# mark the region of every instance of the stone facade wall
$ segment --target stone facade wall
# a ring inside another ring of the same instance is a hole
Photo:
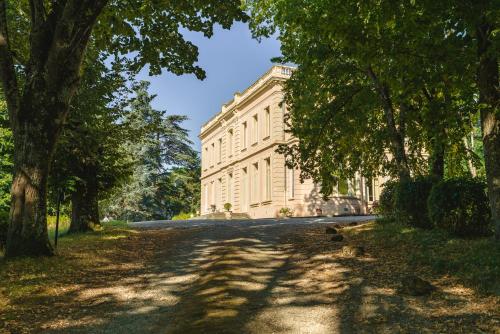
[[[293,172],[293,192],[290,188],[290,172],[286,170],[283,156],[275,152],[279,145],[293,140],[284,130],[284,113],[282,84],[292,74],[289,67],[275,66],[244,92],[235,94],[234,99],[223,106],[221,111],[202,127],[200,137],[202,145],[201,214],[211,213],[214,205],[216,211],[224,211],[223,206],[226,202],[232,203],[232,212],[246,213],[255,218],[275,217],[279,215],[279,210],[284,207],[292,208],[295,216],[315,216],[320,208],[323,215],[365,214],[370,204],[365,195],[363,179],[358,179],[359,188],[348,196],[334,195],[327,201],[322,200],[318,187],[310,179],[300,184],[298,171]],[[380,180],[375,180],[373,201],[378,198],[380,191],[377,184],[381,184]]]

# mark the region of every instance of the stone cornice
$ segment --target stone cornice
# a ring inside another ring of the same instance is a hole
[[[237,113],[238,109],[247,104],[250,100],[261,92],[270,85],[280,82],[286,81],[290,76],[293,70],[293,67],[278,65],[280,66],[274,66],[269,70],[255,82],[241,93],[237,92],[234,94],[234,98],[230,101],[223,105],[221,111],[215,115],[201,127],[201,132],[198,137],[201,139],[205,138],[213,129],[220,125],[221,120],[228,120],[233,113]]]

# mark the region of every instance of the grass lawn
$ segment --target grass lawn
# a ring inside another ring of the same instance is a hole
[[[106,223],[101,230],[85,234],[63,235],[68,227],[68,221],[63,219],[60,228],[60,232],[63,236],[59,240],[56,256],[52,257],[28,258],[21,258],[6,261],[0,257],[0,328],[6,328],[10,322],[16,323],[20,318],[27,316],[23,311],[32,310],[35,304],[37,312],[42,313],[52,306],[45,303],[45,299],[52,296],[57,296],[68,291],[74,283],[81,281],[82,274],[95,269],[98,276],[99,267],[113,264],[116,256],[121,255],[120,261],[126,261],[128,251],[133,253],[134,249],[126,250],[120,248],[119,241],[128,238],[136,232],[128,228],[125,222],[117,221]],[[54,224],[49,221],[49,232],[52,240],[54,235]],[[94,277],[97,281],[100,277]]]
[[[493,237],[472,239],[464,239],[453,237],[444,231],[438,230],[425,230],[409,227],[393,221],[383,219],[355,229],[344,230],[353,241],[375,251],[378,257],[398,262],[409,272],[437,275],[451,279],[482,294],[486,294],[500,296],[500,245]]]

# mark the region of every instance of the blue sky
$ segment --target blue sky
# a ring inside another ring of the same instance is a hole
[[[229,30],[224,30],[219,27],[215,29],[214,36],[210,39],[204,38],[201,34],[189,32],[185,33],[185,37],[199,47],[199,65],[206,71],[207,77],[202,82],[193,75],[178,76],[165,72],[161,76],[149,77],[146,70],[142,71],[138,79],[151,81],[150,93],[158,95],[152,104],[155,109],[165,110],[170,114],[188,115],[189,119],[184,125],[190,132],[190,137],[194,143],[194,147],[199,151],[200,145],[198,137],[200,127],[216,113],[220,111],[222,104],[232,99],[234,92],[243,90],[255,81],[272,66],[270,59],[280,55],[280,42],[273,38],[263,39],[260,43],[253,39],[247,25],[238,22]]]

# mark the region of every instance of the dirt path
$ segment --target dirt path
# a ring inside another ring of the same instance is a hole
[[[350,241],[332,243],[324,232],[325,224],[251,224],[215,225],[204,227],[149,230],[137,234],[155,256],[145,266],[131,267],[129,273],[121,271],[119,276],[111,276],[113,281],[104,280],[80,286],[63,306],[77,308],[75,312],[60,316],[47,315],[36,331],[51,333],[437,333],[476,333],[495,332],[498,317],[482,304],[481,299],[461,291],[439,291],[428,297],[401,296],[397,292],[398,264],[385,263],[368,252],[365,256],[354,258],[341,256],[339,248]],[[174,230],[174,237],[164,237]]]

